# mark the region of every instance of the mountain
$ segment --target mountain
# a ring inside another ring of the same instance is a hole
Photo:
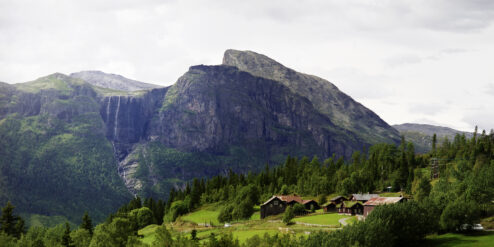
[[[349,159],[354,151],[362,150],[377,142],[396,143],[400,135],[374,113],[340,91],[331,83],[317,77],[298,73],[260,54],[228,50],[221,66],[193,66],[172,86],[142,90],[143,85],[116,75],[110,75],[99,72],[79,72],[68,76],[58,73],[20,84],[0,84],[0,204],[10,199],[22,213],[49,215],[63,215],[76,222],[86,209],[97,221],[134,195],[164,198],[172,187],[181,187],[193,178],[207,177],[226,173],[230,170],[245,172],[263,169],[267,163],[273,165],[282,163],[288,155],[301,157],[317,155],[323,159],[332,155]]]
[[[425,124],[406,123],[398,125],[393,125],[393,127],[399,131],[401,135],[404,135],[406,140],[414,143],[416,151],[420,153],[426,153],[432,149],[432,137],[435,133],[437,137],[437,141],[439,144],[446,138],[453,140],[457,134],[462,135],[464,134],[466,138],[471,138],[473,135],[473,133],[456,130],[451,128],[431,125]]]
[[[137,81],[126,78],[120,75],[112,74],[105,73],[100,71],[83,71],[79,72],[70,74],[70,77],[81,79],[95,86],[104,88],[117,90],[124,91],[132,91],[145,90],[162,87],[157,85]]]

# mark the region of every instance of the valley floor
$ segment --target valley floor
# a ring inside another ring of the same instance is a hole
[[[176,222],[167,224],[167,229],[171,230],[172,235],[176,236],[180,235],[190,237],[191,231],[195,229],[197,232],[197,237],[200,241],[204,241],[212,234],[219,235],[225,233],[231,233],[233,237],[238,239],[240,243],[244,243],[247,239],[257,235],[261,237],[265,234],[273,235],[276,234],[294,234],[298,236],[304,236],[316,231],[330,231],[340,229],[342,225],[339,220],[344,220],[347,224],[351,224],[357,221],[356,216],[342,215],[335,213],[328,213],[324,214],[321,210],[317,210],[315,213],[304,216],[296,217],[292,220],[293,224],[287,226],[281,221],[282,215],[271,216],[261,220],[259,216],[259,211],[255,212],[251,219],[237,222],[232,222],[229,227],[225,227],[225,225],[218,222],[217,217],[219,213],[215,208],[219,208],[211,205],[207,205],[198,210],[186,215],[180,217]],[[150,244],[154,241],[157,225],[150,225],[145,228],[140,230],[139,234],[143,236],[142,242]]]

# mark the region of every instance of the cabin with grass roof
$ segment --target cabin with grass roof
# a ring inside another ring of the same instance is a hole
[[[338,213],[342,214],[355,215],[362,215],[363,213],[364,208],[363,204],[359,201],[343,201],[338,208]]]
[[[279,214],[284,212],[288,206],[292,206],[298,203],[304,205],[305,209],[310,210],[312,206],[315,209],[320,209],[319,205],[316,201],[312,200],[303,200],[299,195],[294,194],[292,195],[275,195],[273,196],[260,206],[260,215],[261,219],[262,219],[268,216],[273,215]]]

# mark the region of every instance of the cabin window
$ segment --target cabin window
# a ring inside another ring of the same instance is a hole
[[[270,204],[270,208],[274,207],[272,206],[274,205]]]
[[[278,205],[278,201],[275,201],[273,202],[275,206]]]

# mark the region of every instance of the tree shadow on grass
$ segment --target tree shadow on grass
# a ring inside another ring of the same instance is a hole
[[[489,235],[494,235],[494,232],[486,232],[480,231],[478,232],[474,232],[458,233],[457,235],[449,236],[445,237],[445,236],[441,237],[440,234],[437,238],[427,239],[424,246],[431,247],[439,246],[443,247],[456,246],[462,244],[460,245],[469,246],[475,246],[475,244],[479,241],[475,239],[463,239],[462,236],[473,237],[477,237]]]

